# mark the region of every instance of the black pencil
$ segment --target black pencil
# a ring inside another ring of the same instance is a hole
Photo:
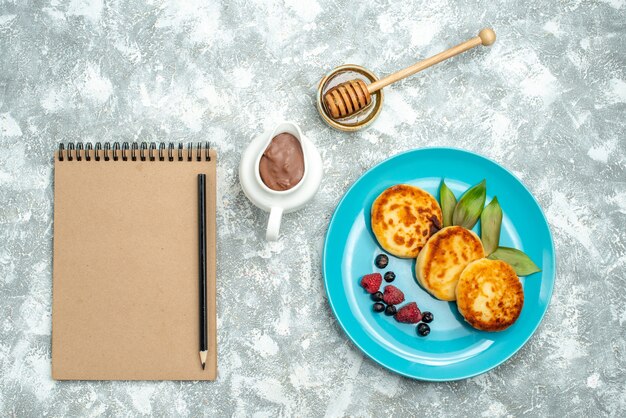
[[[207,266],[206,243],[206,174],[198,174],[198,219],[199,241],[199,285],[200,295],[199,300],[200,344],[200,351],[199,351],[202,369],[205,369],[207,354],[207,301],[206,297],[207,287]]]

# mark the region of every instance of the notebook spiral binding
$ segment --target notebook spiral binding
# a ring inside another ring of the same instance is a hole
[[[146,142],[137,143],[121,142],[104,142],[104,146],[101,142],[96,142],[95,145],[90,142],[84,144],[80,142],[75,143],[71,142],[67,143],[67,147],[64,143],[59,143],[58,156],[58,161],[83,161],[81,160],[108,161],[112,160],[133,161],[166,161],[186,161],[191,161],[195,158],[196,161],[211,161],[210,150],[210,144],[207,140],[205,143],[197,142],[196,146],[190,142],[184,147],[183,143],[178,143],[177,148],[173,142],[166,143],[161,141],[157,148],[157,143],[153,142],[149,144]]]

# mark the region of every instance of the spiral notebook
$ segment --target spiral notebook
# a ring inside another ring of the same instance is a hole
[[[206,144],[189,145],[124,143],[84,144],[62,144],[54,157],[54,237],[52,331],[52,378],[59,380],[214,380],[217,374],[215,282],[215,216],[216,152]],[[207,295],[208,311],[208,354],[206,370],[202,370],[199,355],[199,302],[198,208],[197,175],[203,173],[207,179],[207,241],[208,263]]]

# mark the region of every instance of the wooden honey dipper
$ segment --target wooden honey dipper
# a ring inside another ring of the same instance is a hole
[[[401,80],[429,67],[477,46],[481,45],[488,46],[493,44],[496,39],[496,34],[492,29],[486,28],[480,31],[478,35],[460,44],[406,68],[391,74],[386,77],[367,85],[362,80],[357,79],[342,83],[334,87],[324,95],[324,104],[333,119],[343,118],[352,115],[370,105],[372,101],[370,95],[381,89],[397,81]]]

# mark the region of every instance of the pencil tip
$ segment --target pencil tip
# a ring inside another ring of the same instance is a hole
[[[205,370],[205,363],[202,363],[202,369]]]

